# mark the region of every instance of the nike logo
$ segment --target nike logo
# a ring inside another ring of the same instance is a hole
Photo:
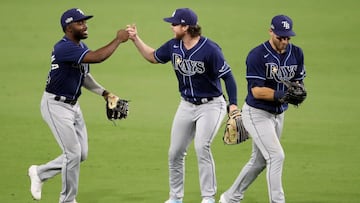
[[[265,57],[263,58],[267,58],[269,55],[269,54],[267,54],[263,56]]]
[[[179,46],[177,45],[173,45],[173,48],[179,48]]]

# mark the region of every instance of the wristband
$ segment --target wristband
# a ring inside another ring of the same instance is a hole
[[[106,90],[104,90],[102,94],[102,95],[106,101],[107,98],[110,93],[111,92],[109,92]]]
[[[285,92],[280,90],[278,90],[274,92],[274,101],[278,101],[284,97],[285,96]]]

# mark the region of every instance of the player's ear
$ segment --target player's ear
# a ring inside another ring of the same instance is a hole
[[[65,28],[65,33],[68,32],[70,32],[71,33],[73,29],[74,24],[72,23],[68,24]]]
[[[269,34],[271,39],[273,39],[277,36],[276,35],[271,28],[270,30],[269,28]]]
[[[69,30],[69,25],[66,25],[63,30],[65,34],[67,31],[69,31],[68,28]]]
[[[188,31],[188,30],[190,26],[188,25],[181,25],[181,26],[184,31]]]

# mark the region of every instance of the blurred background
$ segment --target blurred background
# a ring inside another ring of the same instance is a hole
[[[94,51],[114,39],[117,30],[133,23],[137,24],[139,36],[149,45],[156,49],[174,36],[169,25],[161,19],[170,16],[177,7],[191,7],[198,15],[203,34],[219,44],[234,73],[238,86],[238,100],[241,107],[246,94],[245,61],[247,54],[252,48],[269,39],[268,31],[272,17],[278,14],[286,14],[292,18],[297,36],[290,40],[304,50],[307,75],[305,82],[308,92],[308,99],[298,108],[291,107],[287,112],[282,141],[286,157],[283,178],[283,182],[287,203],[359,203],[360,172],[359,123],[359,105],[360,99],[357,82],[360,71],[356,62],[359,57],[359,2],[355,0],[331,1],[322,0],[312,1],[275,1],[255,0],[250,1],[232,0],[222,1],[188,0],[178,1],[144,0],[124,1],[106,0],[102,1],[68,0],[59,1],[11,0],[1,0],[0,5],[0,92],[0,164],[0,202],[33,203],[29,190],[31,185],[26,171],[30,165],[44,163],[59,155],[61,151],[49,129],[40,116],[40,102],[50,64],[50,57],[53,46],[64,35],[60,26],[60,17],[65,10],[76,7],[95,17],[88,21],[89,38],[83,41]],[[170,63],[163,65],[152,65],[141,57],[132,43],[128,41],[120,46],[110,59],[100,64],[91,65],[91,73],[103,86],[121,97],[131,100],[129,119],[119,121],[116,126],[106,119],[104,99],[84,89],[80,102],[88,130],[90,147],[88,160],[81,165],[79,194],[76,200],[80,203],[131,202],[163,202],[168,199],[167,151],[172,120],[180,98],[177,88],[177,82]],[[232,183],[249,158],[251,147],[250,141],[234,146],[227,146],[222,143],[223,125],[212,145],[217,170],[218,188],[217,199]],[[186,162],[186,179],[184,203],[201,202],[195,152],[191,145]],[[242,203],[253,203],[268,202],[265,171],[248,190]],[[62,177],[58,176],[44,183],[42,203],[58,202]]]

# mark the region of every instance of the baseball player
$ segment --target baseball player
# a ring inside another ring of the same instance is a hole
[[[102,96],[106,99],[115,95],[107,91],[99,84],[95,80],[90,73],[90,63],[99,63],[107,59],[116,50],[120,43],[127,41],[128,37],[128,33],[124,30],[119,30],[115,39],[105,46],[95,51],[90,50],[81,40],[86,39],[88,34],[86,21],[94,16],[84,14],[80,9],[75,8],[67,10],[63,13],[60,20],[63,32],[66,34],[60,41],[55,44],[51,56],[51,64],[44,93],[41,102],[41,113],[43,118],[50,128],[56,140],[63,152],[60,156],[49,162],[41,165],[33,165],[28,169],[28,173],[31,183],[31,194],[35,200],[41,200],[42,183],[60,173],[62,174],[62,188],[59,200],[60,203],[76,203],[75,199],[78,189],[80,166],[80,162],[86,160],[88,153],[88,142],[86,126],[83,117],[78,100],[81,94],[81,87],[84,87],[94,93]]]
[[[198,161],[199,179],[202,199],[202,203],[213,203],[217,188],[214,162],[210,147],[215,136],[226,113],[227,104],[224,98],[221,85],[221,78],[225,83],[227,93],[229,97],[229,110],[237,109],[237,90],[236,83],[230,68],[225,59],[219,46],[208,38],[201,36],[201,28],[198,24],[197,16],[190,8],[180,8],[175,10],[172,16],[163,20],[171,24],[171,28],[175,36],[156,50],[144,43],[139,36],[135,25],[128,26],[129,37],[133,42],[143,57],[151,63],[159,63],[164,64],[171,61],[175,73],[178,80],[179,90],[181,98],[178,108],[173,121],[171,133],[171,141],[168,153],[169,175],[170,197],[165,203],[181,203],[184,195],[185,156],[190,143],[194,140],[195,149]]]
[[[304,58],[302,49],[290,43],[290,38],[296,34],[293,31],[293,22],[288,16],[282,15],[278,15],[272,18],[271,24],[271,28],[269,29],[270,39],[250,51],[245,62],[247,66],[246,77],[248,84],[248,92],[245,103],[242,109],[242,119],[246,129],[252,137],[252,144],[253,148],[250,160],[243,168],[232,186],[220,196],[220,203],[239,203],[244,197],[245,191],[261,172],[266,168],[267,170],[266,176],[267,180],[269,198],[271,203],[285,203],[285,198],[282,183],[282,174],[284,158],[284,152],[280,142],[280,137],[282,132],[284,119],[284,113],[288,108],[288,103],[280,103],[280,99],[284,97],[287,87],[281,81],[297,81],[302,84],[305,76]]]

